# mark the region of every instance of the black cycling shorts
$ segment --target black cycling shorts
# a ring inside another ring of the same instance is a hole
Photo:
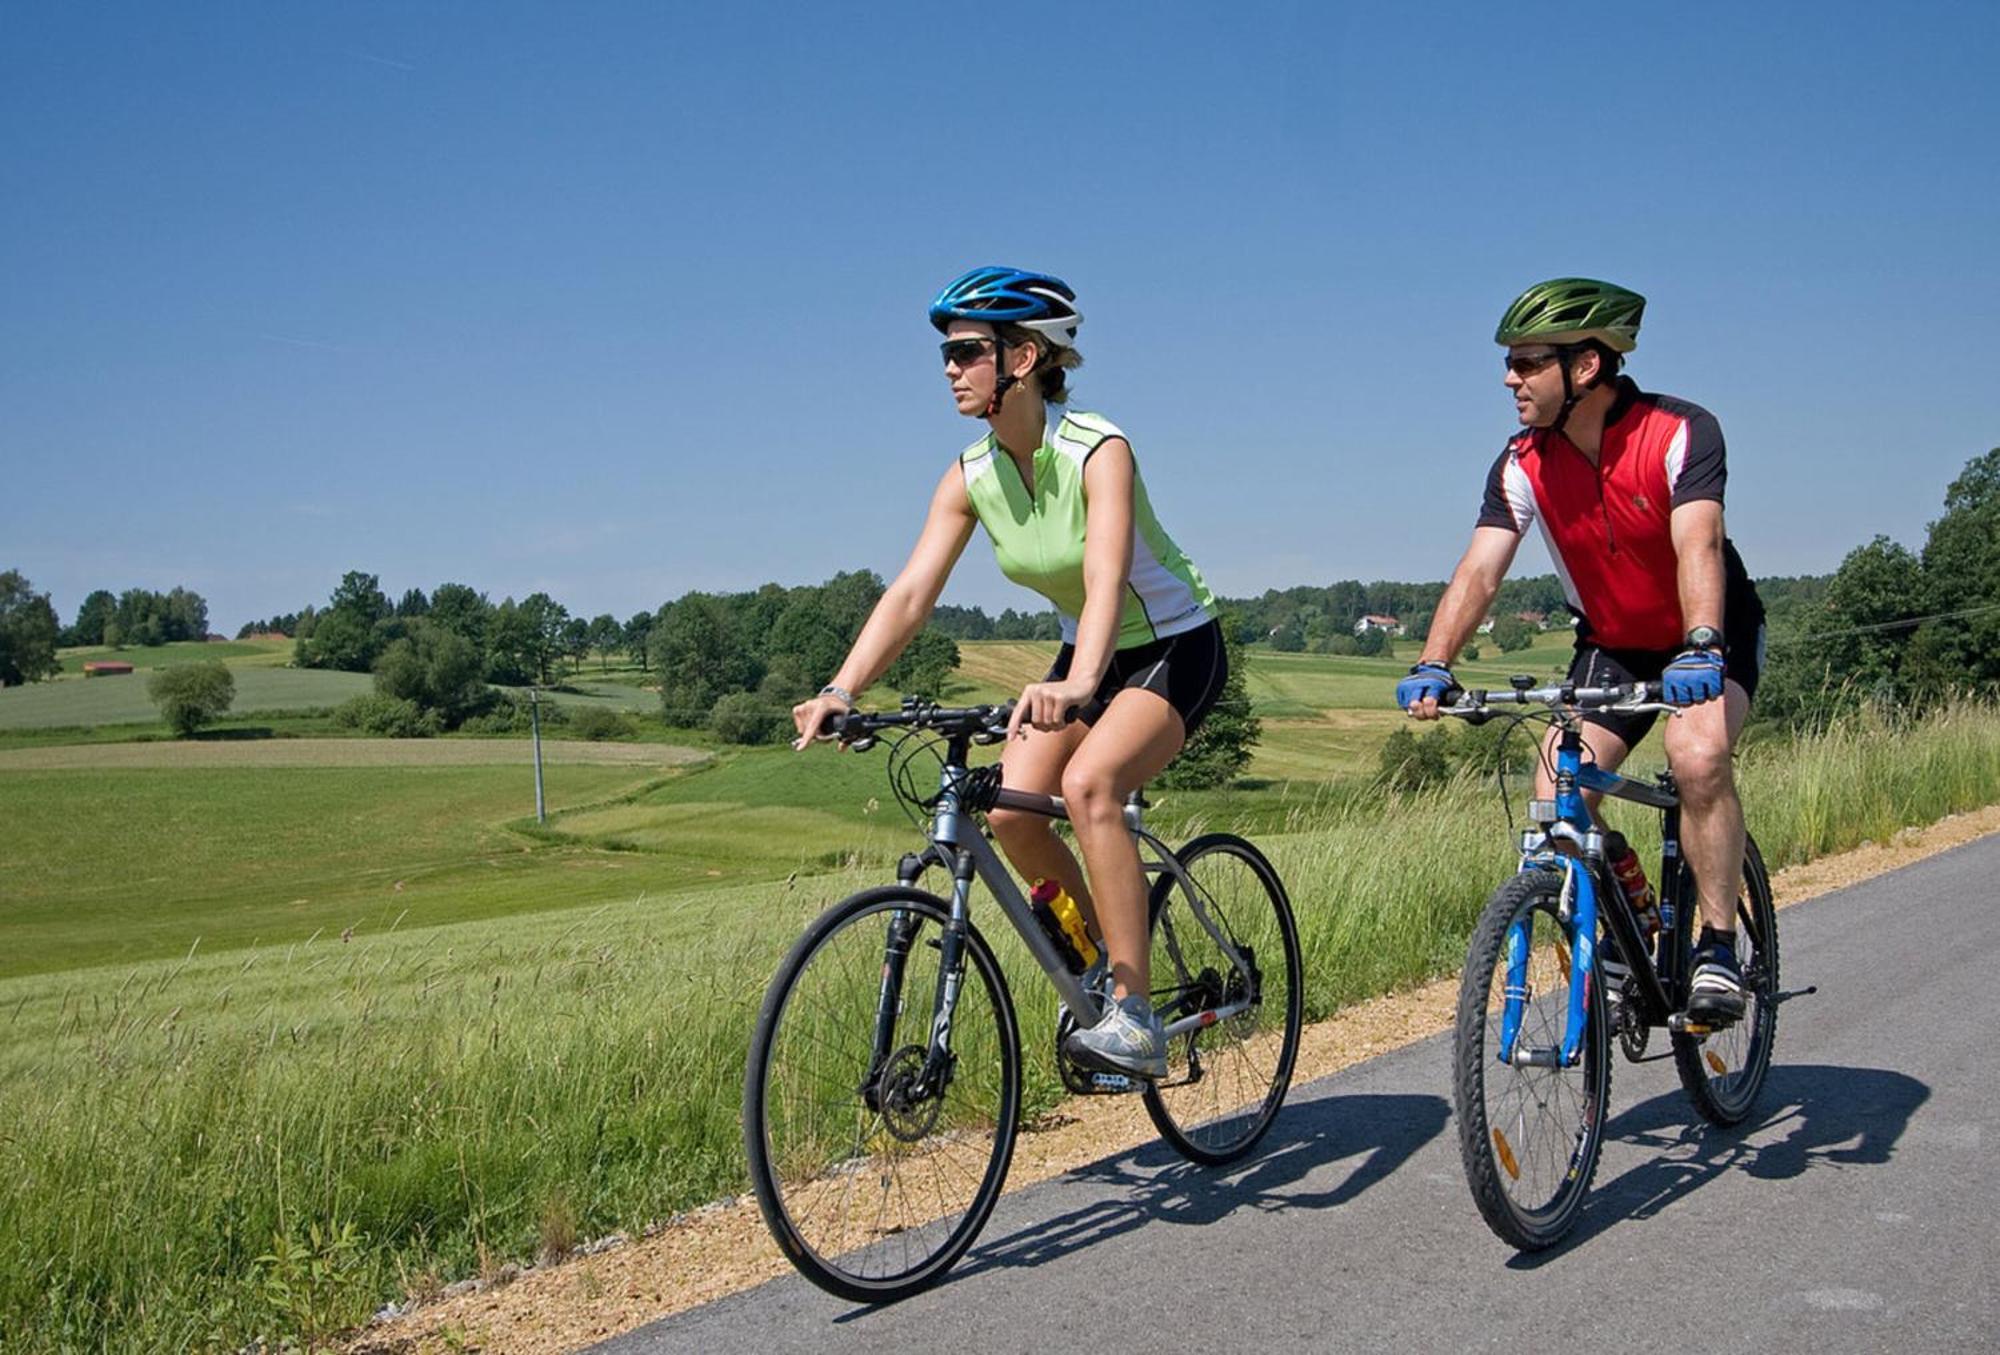
[[[1567,679],[1578,687],[1590,687],[1658,681],[1680,651],[1615,650],[1594,644],[1585,632],[1578,639]],[[1737,683],[1754,699],[1765,657],[1765,623],[1762,605],[1730,607],[1725,622],[1725,679]],[[1656,713],[1624,714],[1597,711],[1584,714],[1584,721],[1605,728],[1632,747],[1645,737],[1655,722]]]
[[[1204,626],[1143,645],[1117,650],[1093,698],[1079,710],[1079,717],[1087,726],[1095,723],[1115,696],[1130,687],[1152,691],[1165,699],[1182,718],[1186,735],[1191,737],[1220,697],[1229,670],[1220,623],[1212,620]],[[1068,676],[1074,653],[1074,645],[1063,643],[1044,681],[1058,681]]]

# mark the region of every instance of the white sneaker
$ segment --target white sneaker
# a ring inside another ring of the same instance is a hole
[[[1107,1003],[1103,1017],[1093,1028],[1075,1030],[1065,1043],[1065,1051],[1075,1063],[1094,1070],[1155,1079],[1165,1077],[1168,1072],[1164,1026],[1145,996],[1129,995],[1123,999]]]

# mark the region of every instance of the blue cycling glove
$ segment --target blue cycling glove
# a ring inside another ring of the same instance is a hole
[[[1724,673],[1724,655],[1712,649],[1692,648],[1681,652],[1664,671],[1662,677],[1662,697],[1669,704],[1677,706],[1695,705],[1720,697],[1723,691]]]
[[[1413,666],[1408,677],[1399,682],[1396,688],[1395,697],[1398,708],[1407,711],[1410,706],[1427,698],[1436,698],[1441,704],[1448,694],[1460,688],[1448,665],[1425,661]]]

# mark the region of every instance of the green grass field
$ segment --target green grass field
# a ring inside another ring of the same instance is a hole
[[[163,736],[167,730],[146,690],[149,672],[172,664],[221,660],[235,678],[235,696],[230,715],[218,722],[218,728],[242,727],[259,716],[323,710],[374,690],[370,674],[289,668],[293,645],[284,639],[243,642],[179,643],[153,647],[67,649],[59,654],[65,670],[53,681],[0,689],[0,734],[54,730],[77,731],[74,737],[103,737],[84,733],[142,725]],[[601,665],[592,659],[546,694],[546,698],[572,710],[593,707],[650,715],[659,708],[658,692],[646,686],[646,675],[637,668]],[[81,665],[92,659],[116,659],[135,665],[133,674],[85,679]],[[331,732],[316,726],[307,733]],[[136,730],[112,735],[126,738]]]
[[[763,984],[807,918],[852,888],[878,881],[918,837],[887,790],[885,748],[866,753],[549,743],[547,828],[532,822],[532,782],[518,741],[256,740],[0,748],[0,1199],[0,1327],[28,1347],[219,1348],[340,1328],[387,1300],[571,1236],[634,1228],[743,1186],[736,1120],[744,1043]],[[1381,738],[1399,722],[1388,692],[1410,661],[1252,652],[1249,684],[1267,730],[1250,777],[1229,791],[1157,794],[1153,822],[1175,838],[1205,826],[1243,828],[1264,844],[1289,882],[1305,934],[1311,1014],[1453,968],[1479,903],[1510,863],[1505,819],[1488,786],[1384,797],[1368,784]],[[1968,709],[1905,730],[1862,724],[1798,745],[1776,739],[1745,751],[1742,774],[1752,825],[1774,867],[2000,798],[2000,714]],[[1045,670],[1053,645],[966,644],[958,699],[1002,699]],[[1043,1046],[1054,1002],[997,920],[987,921],[1018,981],[1034,1106],[1058,1096]],[[1501,663],[1460,666],[1467,681],[1500,686],[1511,671],[1547,671],[1568,652],[1561,634]],[[657,701],[627,674],[584,674],[582,699]],[[132,678],[60,684],[79,692]],[[1649,851],[1651,828],[1625,824]]]

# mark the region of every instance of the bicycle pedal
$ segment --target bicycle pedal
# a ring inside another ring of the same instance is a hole
[[[1143,1090],[1145,1084],[1144,1080],[1126,1075],[1101,1072],[1094,1072],[1089,1076],[1093,1094],[1106,1095],[1127,1094]]]

